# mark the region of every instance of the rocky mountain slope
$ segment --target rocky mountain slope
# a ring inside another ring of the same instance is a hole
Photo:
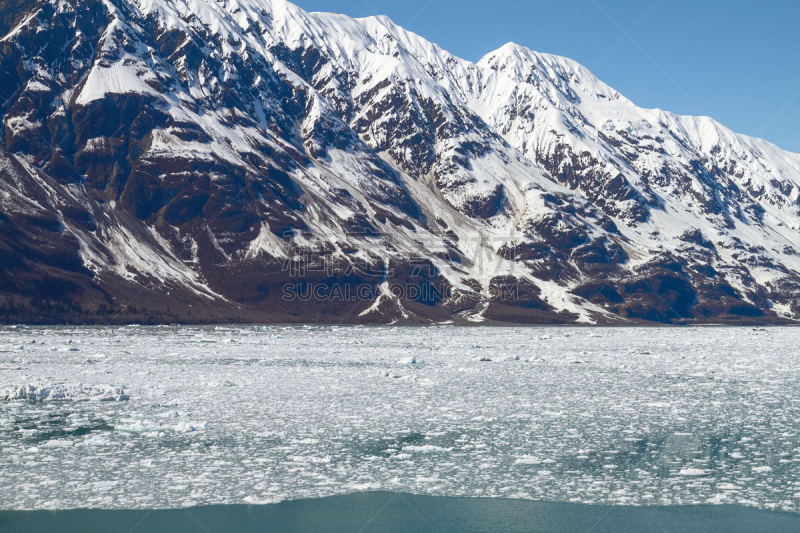
[[[509,44],[471,64],[381,17],[361,19],[305,11],[282,0],[0,0],[0,320],[8,322],[169,322],[173,321],[436,322],[782,322],[800,319],[800,155],[787,153],[764,141],[735,134],[713,120],[639,108],[574,61]]]

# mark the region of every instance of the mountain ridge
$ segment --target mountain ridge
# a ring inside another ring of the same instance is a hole
[[[0,145],[0,249],[6,257],[0,289],[0,319],[7,321],[269,321],[603,323],[789,322],[800,318],[800,157],[759,139],[736,134],[711,119],[640,108],[576,62],[509,43],[472,64],[381,17],[354,19],[337,14],[309,13],[283,0],[38,0],[31,6],[0,0],[3,134]],[[345,298],[332,293],[359,293],[364,297]]]

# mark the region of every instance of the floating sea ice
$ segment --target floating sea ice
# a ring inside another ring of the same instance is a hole
[[[695,477],[704,476],[708,474],[709,470],[686,467],[682,468],[678,474],[679,476],[688,477]]]
[[[319,456],[292,456],[291,458],[292,462],[300,463],[315,464],[329,464],[332,460],[331,456],[317,457]]]
[[[717,494],[708,499],[708,504],[713,505],[720,505],[726,503],[730,501],[730,496],[723,493]]]
[[[67,448],[72,447],[74,443],[72,441],[65,439],[53,439],[45,442],[39,445],[40,448]]]
[[[121,420],[121,422],[115,425],[115,430],[116,430],[128,433],[139,433],[145,436],[157,436],[160,429],[161,429],[160,425],[150,420],[139,417],[137,418],[128,418]]]
[[[236,384],[226,379],[221,381],[214,381],[204,382],[204,385],[210,388],[224,388],[235,387]]]
[[[66,401],[83,401],[87,400],[98,401],[126,401],[130,399],[124,388],[107,385],[99,386],[89,386],[82,384],[58,384],[50,385],[38,383],[32,383],[13,388],[7,391],[3,399],[7,401],[18,401],[23,400],[37,402]]]
[[[419,475],[428,465],[440,478],[424,487],[437,495],[511,496],[522,486],[521,497],[632,505],[680,502],[690,505],[751,502],[760,509],[772,505],[796,513],[800,487],[791,477],[796,460],[796,413],[793,404],[779,401],[796,392],[796,335],[760,346],[715,330],[620,330],[595,340],[579,329],[569,340],[557,329],[551,341],[531,341],[530,330],[455,330],[431,349],[424,330],[377,330],[375,339],[349,327],[312,345],[304,332],[271,328],[256,339],[243,332],[239,346],[263,344],[316,363],[297,365],[290,354],[268,364],[260,351],[246,355],[259,372],[231,368],[233,346],[211,353],[192,336],[196,331],[212,337],[205,328],[175,330],[175,338],[152,335],[152,330],[124,337],[117,328],[71,345],[62,333],[40,336],[35,354],[26,340],[25,352],[0,355],[0,469],[13,487],[31,483],[31,490],[5,492],[0,506],[25,508],[33,491],[55,508],[178,505],[189,500],[207,504],[293,499],[361,489],[420,490]],[[82,380],[92,383],[129,383],[135,403],[5,404],[7,413],[2,408],[6,386],[39,382],[43,388]],[[185,453],[194,472],[214,472],[206,478],[218,499],[196,496],[196,485],[175,478],[165,501],[158,485]],[[395,437],[416,429],[436,440],[392,440],[391,452],[373,444],[375,427]],[[73,484],[52,487],[45,482],[82,465],[91,460],[99,467],[87,478],[78,470]],[[346,378],[347,390],[363,390],[333,407],[329,393]],[[706,438],[730,434],[712,468]],[[117,478],[120,470],[130,477],[116,488],[97,488],[91,481]],[[436,352],[433,368],[410,367],[415,352],[421,358]],[[35,420],[36,429],[13,431],[18,413]],[[336,416],[322,418],[310,436],[308,419],[329,408]],[[252,402],[252,390],[269,390],[274,402]],[[49,449],[40,445],[48,440],[73,442],[73,448]],[[80,354],[49,353],[51,346],[79,346]],[[24,342],[9,331],[0,343],[9,349]],[[308,463],[330,455],[332,465],[288,463],[295,456]],[[658,357],[627,354],[628,347],[651,349]],[[109,355],[102,363],[82,367],[81,361],[99,358],[98,349]],[[516,352],[533,363],[502,362]],[[718,368],[717,379],[696,381],[690,375],[707,376]],[[495,364],[470,362],[478,354],[494,359]],[[648,450],[629,459],[622,456],[639,448],[640,441]],[[424,445],[455,446],[450,454]],[[236,333],[214,333],[221,343]],[[228,379],[239,386],[213,389]],[[590,364],[570,365],[574,359],[587,359]],[[667,334],[672,339],[666,348],[659,345]],[[275,330],[285,334],[284,340],[273,340]],[[574,426],[582,429],[574,438],[568,431]],[[371,345],[351,347],[363,338]],[[74,428],[91,430],[84,438]],[[637,369],[622,376],[618,368]],[[672,481],[660,477],[667,467]],[[89,377],[111,370],[106,378]],[[710,354],[704,363],[696,353]],[[714,395],[723,389],[731,398]],[[532,405],[541,416],[529,415]],[[754,399],[743,404],[734,397]],[[199,453],[209,443],[215,449]]]
[[[0,353],[15,352],[24,351],[24,346],[20,345],[14,346],[4,345],[0,345]]]
[[[58,347],[53,347],[49,350],[55,352],[61,352],[65,353],[70,352],[78,352],[81,350],[80,349],[76,347],[64,346],[60,346]]]
[[[82,441],[84,445],[89,446],[98,446],[96,447],[104,446],[108,446],[112,444],[112,441],[108,438],[104,436],[96,435],[89,435]]]
[[[118,486],[120,483],[119,481],[111,480],[105,481],[97,481],[90,483],[93,490],[102,492],[110,490]]]
[[[514,464],[519,465],[538,465],[543,464],[543,460],[537,457],[529,455],[524,455],[519,457],[515,460]]]
[[[409,357],[401,359],[397,362],[397,364],[402,365],[417,365],[418,361],[416,357]]]
[[[201,431],[205,431],[209,426],[208,422],[204,421],[200,422],[183,421],[178,423],[175,427],[176,432],[184,433],[188,433]]]
[[[407,445],[402,448],[403,452],[420,453],[428,453],[449,452],[454,448],[445,448],[433,445]]]

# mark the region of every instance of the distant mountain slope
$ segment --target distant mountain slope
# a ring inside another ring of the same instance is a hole
[[[381,17],[360,19],[304,11],[282,0],[0,0],[0,230],[0,320],[47,322],[195,321],[416,322],[453,320],[468,322],[779,322],[800,319],[800,155],[784,152],[767,142],[735,134],[713,120],[639,108],[573,61],[509,44],[471,64]]]

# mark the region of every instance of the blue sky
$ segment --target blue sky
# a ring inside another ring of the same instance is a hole
[[[800,152],[800,0],[563,0],[291,0],[308,11],[333,11],[354,16],[386,14],[399,24],[467,59],[476,60],[510,40],[540,51],[566,56],[581,62],[602,79],[641,106],[661,108],[683,114],[710,115],[733,130],[770,140],[785,149]]]

